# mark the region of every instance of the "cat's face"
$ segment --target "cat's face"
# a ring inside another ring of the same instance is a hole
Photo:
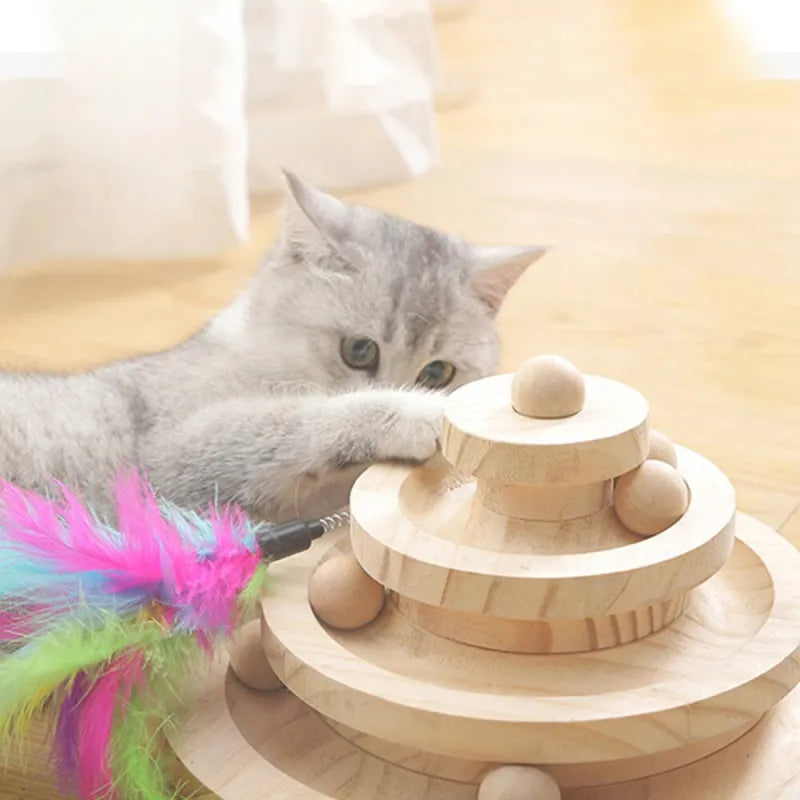
[[[496,371],[499,349],[494,317],[507,291],[527,267],[544,253],[544,248],[482,248],[376,210],[347,205],[287,175],[287,207],[283,233],[261,274],[251,316],[264,308],[272,346],[279,346],[292,363],[292,379],[331,389],[347,389],[379,384],[449,390]]]

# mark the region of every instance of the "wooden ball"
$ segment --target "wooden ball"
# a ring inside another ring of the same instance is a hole
[[[615,484],[613,502],[618,518],[626,528],[639,535],[648,536],[662,532],[680,519],[686,511],[689,501],[688,490],[680,473],[672,466],[660,460],[648,459],[636,469],[619,477]]]
[[[383,586],[368,575],[353,555],[340,555],[332,558],[319,565],[312,575],[309,585],[309,600],[313,610],[322,621],[333,627],[348,630],[362,627],[375,619],[383,607],[385,595]]]
[[[513,377],[511,388],[513,409],[521,414],[530,417],[550,419],[569,417],[581,411],[584,405],[586,389],[583,375],[570,361],[558,356],[544,355],[529,359],[520,366]]]
[[[649,434],[649,446],[647,458],[662,461],[676,468],[677,468],[677,456],[675,448],[671,441],[662,433],[654,429],[650,429]]]
[[[273,691],[282,687],[282,683],[271,667],[265,656],[261,641],[261,620],[254,620],[237,629],[232,635],[227,645],[231,669],[239,680],[249,688],[260,691]]]
[[[526,766],[513,766],[509,765],[497,768],[486,775],[480,785],[478,793],[478,800],[560,800],[561,793],[557,783],[549,774],[534,767]]]

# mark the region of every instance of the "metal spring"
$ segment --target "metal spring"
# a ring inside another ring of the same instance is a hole
[[[328,533],[342,526],[350,524],[351,516],[348,510],[341,510],[319,520],[326,533]]]

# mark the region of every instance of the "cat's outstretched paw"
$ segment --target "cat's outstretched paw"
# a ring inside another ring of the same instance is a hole
[[[437,454],[442,427],[445,394],[422,391],[405,391],[393,393],[390,412],[386,419],[386,426],[382,434],[377,455],[379,460],[423,462]]]

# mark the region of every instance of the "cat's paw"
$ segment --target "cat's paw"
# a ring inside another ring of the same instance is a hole
[[[392,399],[390,411],[386,418],[385,428],[381,434],[378,455],[379,460],[394,460],[420,462],[428,460],[437,453],[442,428],[445,394],[421,391],[396,392]]]

